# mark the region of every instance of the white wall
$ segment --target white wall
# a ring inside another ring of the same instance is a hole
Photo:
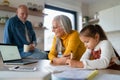
[[[120,30],[120,5],[107,9],[103,10],[99,12],[99,17],[100,21],[99,24],[103,27],[106,32],[114,31],[118,30],[116,31]]]
[[[27,6],[27,2],[32,2],[34,4],[40,5],[44,5],[44,0],[7,0],[10,2],[10,6],[18,7],[18,5],[22,4],[26,4]],[[4,2],[2,1],[4,0],[0,0],[0,3]]]
[[[71,10],[79,12],[81,12],[80,6],[81,8],[81,4],[80,0],[74,0],[76,1],[70,0],[45,0],[45,3],[48,4],[59,7]]]
[[[89,14],[89,8],[88,10],[89,6],[87,3],[82,3],[82,8],[81,6],[82,12],[82,16],[88,16]]]
[[[111,8],[105,9],[99,12],[99,16],[100,22],[99,23],[105,31],[107,34],[108,38],[111,42],[115,48],[118,52],[120,55],[120,40],[119,42],[120,38],[120,5],[116,5],[118,6],[115,6]]]
[[[113,46],[119,54],[120,56],[120,31],[114,31],[112,32],[108,32],[106,33],[108,38],[111,42]]]
[[[117,5],[120,5],[120,0],[97,0],[96,3],[89,5],[89,16],[93,17],[95,13],[105,9],[111,8]]]
[[[44,0],[7,0],[10,2],[10,6],[14,7],[18,7],[20,4],[25,4],[26,6],[28,2],[30,2],[34,4],[41,5],[44,7],[44,2],[45,4]],[[30,16],[27,18],[31,21],[32,19],[32,23],[35,24],[40,23],[38,22],[43,22],[43,18],[38,17],[34,18],[34,16]],[[5,16],[6,16],[6,14],[10,17],[15,15],[15,13],[9,13],[11,14],[5,13],[0,13],[0,15]],[[0,0],[0,3],[4,2],[2,1],[4,0]]]

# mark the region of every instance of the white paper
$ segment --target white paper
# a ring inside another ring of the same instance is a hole
[[[89,74],[91,74],[93,70],[68,70],[58,73],[53,73],[52,76],[52,80],[86,80],[87,79]]]

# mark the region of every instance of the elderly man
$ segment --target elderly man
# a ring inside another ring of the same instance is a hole
[[[18,48],[21,56],[23,58],[30,58],[41,59],[45,59],[47,58],[47,54],[35,48],[36,44],[37,46],[36,40],[36,36],[34,30],[33,30],[31,22],[27,20],[28,15],[28,11],[29,11],[26,5],[19,5],[19,7],[17,9],[16,14],[15,16],[10,18],[6,23],[4,31],[4,43],[8,44],[12,44],[17,45]],[[24,50],[24,46],[25,44],[29,45],[29,51],[27,52],[22,51]]]

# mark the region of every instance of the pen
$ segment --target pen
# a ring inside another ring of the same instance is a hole
[[[19,67],[20,66],[16,66],[15,68],[14,66],[14,69],[18,69]]]

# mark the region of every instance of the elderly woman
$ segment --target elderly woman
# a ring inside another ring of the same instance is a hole
[[[52,47],[48,55],[48,57],[51,61],[53,64],[60,65],[65,65],[67,59],[70,58],[71,55],[70,54],[72,51],[72,59],[76,60],[80,60],[80,59],[82,55],[86,49],[85,49],[84,45],[79,38],[79,33],[77,31],[73,30],[72,31],[72,27],[70,19],[66,16],[62,15],[59,15],[57,16],[53,19],[52,24],[53,25],[52,30],[55,34],[52,45]],[[60,58],[58,55],[60,52],[62,55]]]

